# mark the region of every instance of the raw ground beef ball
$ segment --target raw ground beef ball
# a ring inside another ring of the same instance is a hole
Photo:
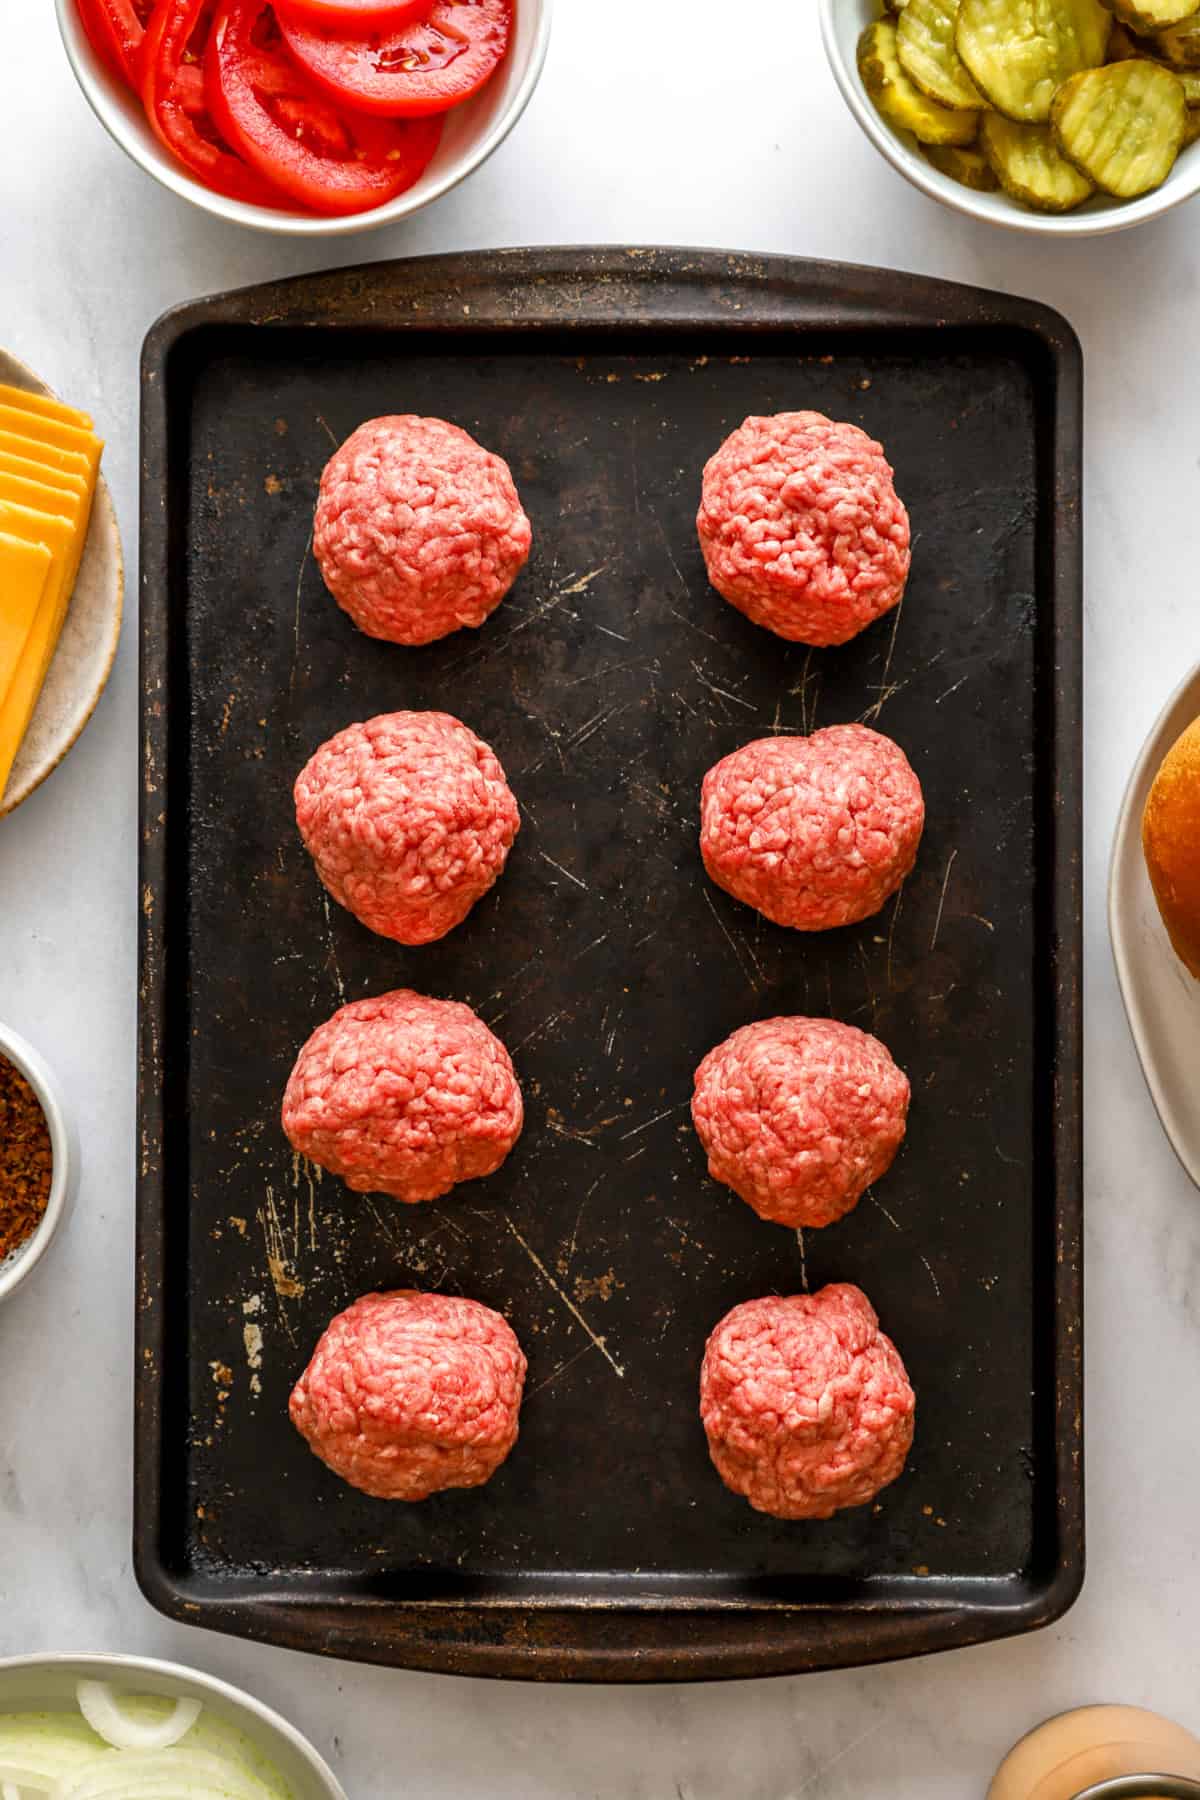
[[[702,786],[700,847],[705,867],[715,883],[777,924],[801,930],[822,930],[857,922],[877,912],[913,869],[924,823],[924,802],[919,781],[900,748],[889,738],[864,726],[855,724],[822,729],[809,736],[780,736],[754,740],[709,769]]]
[[[852,1026],[830,1019],[778,1017],[742,1027],[705,1056],[696,1073],[691,1115],[713,1178],[736,1191],[762,1218],[793,1228],[824,1227],[843,1217],[891,1165],[905,1134],[911,1084],[878,1039]]]
[[[752,620],[784,638],[820,647],[844,643],[900,602],[911,562],[908,513],[895,492],[892,470],[879,444],[853,424],[834,422],[814,411],[747,418],[706,464],[697,527],[710,581],[720,594]]]
[[[864,1505],[901,1473],[913,1439],[915,1398],[899,1354],[879,1328],[877,1316],[865,1294],[856,1286],[836,1283],[812,1295],[763,1297],[737,1306],[716,1326],[707,1343],[700,1381],[701,1416],[714,1465],[726,1485],[760,1511],[785,1519],[825,1519],[844,1508]]]
[[[454,424],[410,414],[373,419],[359,427],[331,458],[322,475],[313,531],[313,551],[328,588],[358,627],[368,635],[408,645],[426,644],[465,626],[479,627],[505,596],[528,558],[532,535],[507,464]]]
[[[443,1489],[475,1487],[489,1480],[516,1442],[526,1362],[515,1334],[501,1315],[477,1301],[440,1294],[401,1290],[365,1295],[331,1321],[290,1398],[290,1417],[315,1454],[347,1483],[379,1499],[417,1501]]]
[[[495,753],[458,720],[440,712],[396,712],[348,727],[316,750],[296,781],[294,793],[299,830],[326,890],[371,930],[408,945],[426,944],[447,934],[492,886],[503,869],[520,822],[517,806]]]
[[[461,1182],[489,1175],[500,1167],[520,1134],[523,1121],[522,1095],[506,1048],[467,1005],[399,990],[344,1006],[314,1032],[301,1051],[288,1082],[282,1105],[282,1126],[294,1149],[361,1192],[382,1192],[409,1203],[436,1199]]]

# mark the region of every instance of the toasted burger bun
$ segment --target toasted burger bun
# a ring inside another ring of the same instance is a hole
[[[1149,794],[1143,817],[1143,851],[1160,912],[1174,949],[1194,978],[1200,979],[1200,717],[1181,734],[1162,761]]]

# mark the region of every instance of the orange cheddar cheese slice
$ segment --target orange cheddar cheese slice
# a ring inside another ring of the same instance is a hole
[[[38,479],[31,479],[0,468],[0,498],[65,518],[73,525],[78,525],[83,515],[86,499],[84,494],[55,487]]]
[[[32,629],[53,563],[53,555],[48,546],[0,533],[0,700],[6,694]]]
[[[0,706],[0,794],[2,798],[18,748],[24,737],[39,696],[65,619],[83,548],[90,509],[90,498],[75,521],[0,497],[0,531],[30,543],[43,543],[53,552],[53,562],[29,633]]]
[[[90,416],[51,397],[0,382],[0,402],[86,431],[91,431],[93,422]]]
[[[61,448],[35,440],[11,430],[0,429],[0,453],[10,454],[23,460],[35,462],[49,469],[60,471],[64,474],[80,477],[86,483],[89,477],[90,458],[80,452]]]
[[[0,446],[0,472],[20,477],[28,481],[41,483],[50,489],[85,496],[87,491],[86,474],[72,472],[44,462],[13,453]]]
[[[57,562],[62,562],[64,574],[72,555],[76,552],[79,533],[77,525],[58,514],[49,514],[21,503],[0,499],[0,532],[27,542],[41,543],[51,550]]]
[[[98,468],[102,442],[93,432],[29,410],[19,409],[6,402],[0,401],[0,431],[14,433],[48,447],[78,453],[86,458],[90,469]]]
[[[78,527],[62,517],[0,499],[0,532],[28,544],[41,545],[50,551],[52,560],[36,611],[0,703],[0,798],[2,798],[8,770],[19,743],[19,737],[9,746],[6,729],[9,704],[16,692],[18,676],[24,664],[39,623],[56,601],[78,533]]]

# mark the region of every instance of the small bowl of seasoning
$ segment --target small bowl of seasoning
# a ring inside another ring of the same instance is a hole
[[[0,1023],[0,1302],[6,1298],[30,1275],[47,1250],[72,1200],[78,1173],[78,1152],[55,1079],[39,1054],[22,1038]]]

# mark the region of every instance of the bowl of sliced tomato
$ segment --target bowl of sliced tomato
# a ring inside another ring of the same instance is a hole
[[[329,235],[382,225],[406,217],[447,192],[490,156],[519,119],[540,77],[548,44],[552,0],[55,0],[62,39],[80,86],[102,124],[133,160],[170,190],[218,216],[261,230],[300,235]]]

